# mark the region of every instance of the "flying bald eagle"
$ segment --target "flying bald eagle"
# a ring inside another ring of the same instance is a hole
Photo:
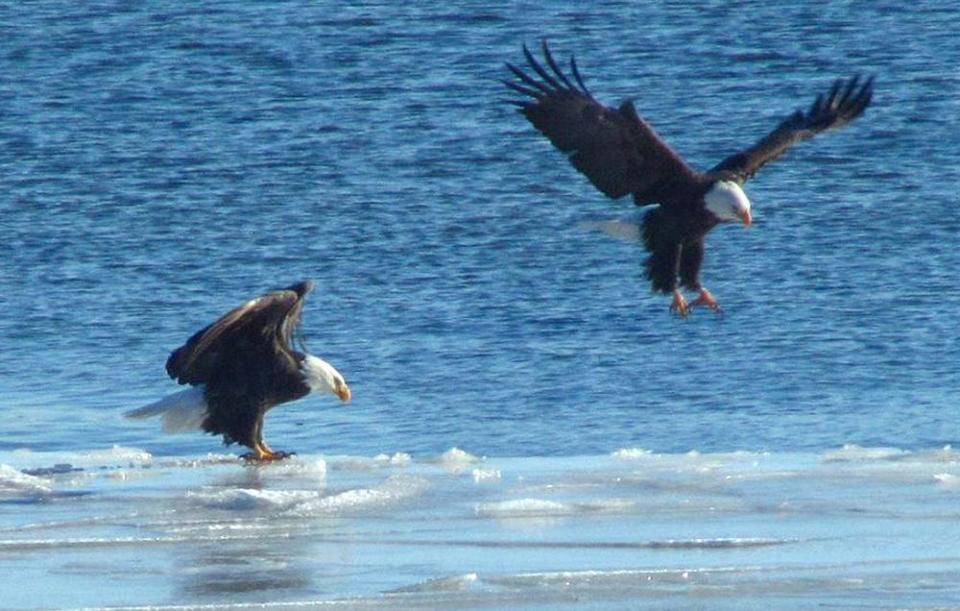
[[[571,163],[601,192],[614,199],[631,194],[637,206],[658,205],[643,216],[640,233],[649,255],[644,265],[654,291],[672,295],[671,311],[685,317],[694,306],[703,305],[719,312],[719,303],[700,282],[699,273],[704,254],[704,235],[719,223],[736,222],[751,225],[751,205],[741,186],[767,163],[774,160],[794,144],[828,130],[838,128],[860,116],[869,105],[873,90],[873,77],[862,83],[858,77],[837,80],[826,94],[819,95],[807,111],[798,110],[781,121],[777,127],[751,147],[726,158],[705,174],[692,169],[637,113],[630,99],[615,108],[600,104],[587,89],[572,55],[569,63],[573,81],[558,67],[544,40],[542,48],[549,72],[536,60],[524,44],[523,53],[536,77],[507,62],[506,66],[519,80],[502,82],[527,98],[510,102],[561,151],[568,155]],[[699,293],[689,304],[677,286]]]
[[[199,429],[223,436],[225,444],[239,443],[253,450],[243,458],[264,461],[282,459],[290,454],[273,450],[264,442],[262,433],[264,416],[274,406],[301,398],[314,391],[337,395],[344,402],[351,400],[351,392],[342,375],[330,364],[317,357],[291,348],[291,340],[298,326],[305,297],[313,288],[313,282],[307,281],[266,293],[230,311],[189,338],[185,344],[172,352],[166,363],[167,373],[181,384],[189,384],[192,388],[168,396],[154,403],[126,413],[131,418],[162,416],[164,431],[171,432]]]

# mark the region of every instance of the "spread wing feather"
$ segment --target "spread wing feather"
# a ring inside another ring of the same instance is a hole
[[[615,109],[599,103],[587,90],[574,57],[569,62],[573,80],[561,70],[544,40],[542,48],[547,68],[537,61],[527,47],[523,47],[524,56],[533,75],[510,63],[505,64],[518,81],[503,81],[505,85],[526,98],[511,101],[528,120],[560,150],[568,155],[572,165],[589,179],[591,183],[608,197],[618,198],[632,193],[637,204],[657,203],[666,184],[676,185],[677,181],[696,182],[700,176],[678,156],[637,113],[632,103],[628,100]]]
[[[873,78],[871,77],[861,84],[860,76],[848,80],[838,79],[826,94],[820,94],[806,112],[799,109],[785,119],[771,132],[751,147],[724,159],[710,172],[730,172],[742,184],[766,164],[774,160],[795,144],[825,131],[841,127],[862,115],[871,101],[873,92]]]
[[[172,352],[165,365],[168,374],[182,384],[195,384],[208,383],[222,370],[235,370],[236,361],[274,352],[289,353],[292,334],[299,321],[304,296],[312,289],[312,283],[306,282],[284,289],[270,292],[229,311],[213,323],[197,332],[182,346]]]

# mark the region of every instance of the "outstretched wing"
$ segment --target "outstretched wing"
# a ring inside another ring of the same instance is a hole
[[[313,286],[313,282],[303,282],[284,289],[273,291],[249,301],[225,314],[215,322],[194,334],[185,344],[172,352],[165,365],[168,374],[182,384],[194,384],[207,383],[222,369],[235,370],[234,364],[238,359],[255,358],[265,353],[289,352],[292,335],[299,322],[303,299]]]
[[[784,120],[770,133],[751,147],[723,160],[710,172],[730,172],[742,184],[767,163],[777,158],[793,145],[828,130],[839,128],[860,116],[870,103],[873,92],[873,76],[861,84],[859,75],[849,80],[837,79],[827,94],[820,94],[807,112],[798,110]]]
[[[510,102],[519,107],[519,111],[562,152],[567,153],[572,164],[608,197],[618,198],[631,193],[638,205],[659,202],[662,187],[682,181],[695,182],[698,176],[655,132],[638,114],[629,100],[616,109],[602,105],[587,90],[574,59],[570,58],[570,70],[575,83],[557,66],[545,41],[542,47],[549,73],[533,56],[525,45],[522,52],[536,77],[507,62],[507,67],[519,81],[503,81],[505,85],[528,98]]]

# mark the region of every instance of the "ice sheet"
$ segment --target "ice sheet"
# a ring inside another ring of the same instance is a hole
[[[419,457],[389,450],[373,456],[297,456],[278,464],[253,466],[227,455],[156,457],[135,448],[104,448],[73,454],[16,451],[0,453],[0,572],[18,577],[1,585],[3,605],[19,607],[296,608],[318,605],[353,608],[688,606],[739,607],[744,600],[767,605],[949,605],[960,599],[960,502],[960,454],[948,447],[921,452],[848,446],[819,454],[757,453],[753,452],[661,454],[625,447],[601,457],[485,459],[456,448],[437,456]],[[29,591],[10,584],[31,583]]]

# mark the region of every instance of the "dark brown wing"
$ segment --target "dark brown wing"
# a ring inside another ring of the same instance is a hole
[[[519,111],[562,152],[567,153],[572,164],[608,197],[618,198],[631,193],[638,204],[657,203],[664,186],[678,182],[695,183],[698,176],[655,132],[637,113],[632,103],[626,100],[618,109],[605,106],[596,101],[585,86],[573,57],[570,61],[570,69],[575,83],[559,68],[544,41],[542,49],[549,73],[533,56],[525,45],[522,51],[536,78],[510,63],[505,64],[519,81],[502,81],[511,89],[530,98],[511,102],[519,107]]]
[[[784,120],[770,133],[751,147],[723,160],[711,172],[727,171],[733,174],[741,184],[751,177],[767,163],[777,158],[793,145],[828,130],[838,128],[861,116],[870,103],[873,92],[873,76],[861,84],[860,76],[848,80],[838,79],[826,95],[820,94],[806,113],[799,109]]]
[[[172,352],[165,365],[168,374],[182,384],[195,384],[208,383],[222,370],[234,371],[239,367],[236,361],[279,352],[289,354],[292,335],[299,321],[304,298],[314,285],[310,282],[303,282],[284,289],[273,291],[251,300],[228,312],[212,324],[196,333],[182,346]]]

